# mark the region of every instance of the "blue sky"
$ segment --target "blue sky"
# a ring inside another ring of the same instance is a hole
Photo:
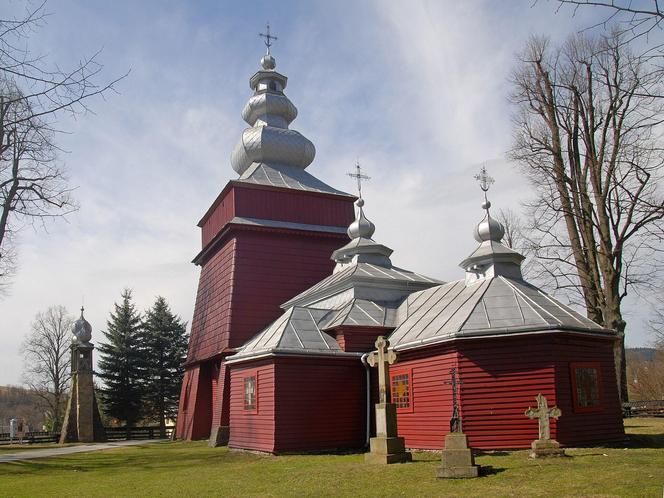
[[[286,93],[300,111],[292,126],[315,143],[318,155],[308,171],[336,187],[352,192],[353,181],[345,175],[358,157],[372,180],[365,186],[366,215],[377,224],[375,238],[393,248],[395,264],[448,281],[462,276],[458,263],[476,247],[471,232],[481,217],[481,194],[472,177],[484,162],[497,181],[490,194],[494,207],[518,208],[529,192],[515,167],[504,159],[511,137],[508,76],[516,54],[531,34],[546,34],[556,41],[600,18],[597,11],[580,12],[575,18],[551,1],[446,1],[229,2],[50,1],[48,23],[30,38],[30,48],[65,66],[100,49],[106,79],[131,71],[117,86],[118,93],[89,103],[95,112],[59,123],[68,133],[58,139],[66,151],[61,158],[69,173],[82,209],[67,219],[49,224],[47,233],[27,227],[19,236],[20,267],[8,296],[0,300],[0,384],[21,382],[20,343],[36,313],[58,303],[75,312],[84,298],[87,316],[93,327],[93,342],[99,342],[108,314],[124,287],[132,288],[139,308],[145,309],[161,294],[187,322],[191,319],[199,269],[189,262],[201,247],[196,223],[228,180],[234,177],[228,157],[245,126],[239,114],[250,94],[248,79],[257,70],[264,48],[257,35],[269,20],[278,39],[273,48],[278,70],[289,77]],[[645,314],[629,314],[628,345],[642,345],[650,341],[642,324]],[[24,2],[10,1],[9,10],[21,9]]]

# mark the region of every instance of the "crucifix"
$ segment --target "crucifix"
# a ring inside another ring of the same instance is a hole
[[[259,33],[259,37],[265,38],[264,42],[267,48],[267,54],[270,55],[270,48],[272,45],[272,40],[276,40],[279,39],[275,36],[271,34],[269,22],[268,22],[266,26],[266,33]]]
[[[358,192],[358,197],[362,199],[361,188],[361,184],[362,180],[368,180],[372,178],[362,173],[361,167],[359,161],[356,161],[356,171],[347,173],[347,175],[357,180]]]
[[[562,413],[560,409],[556,406],[549,408],[546,398],[540,393],[536,397],[538,405],[536,409],[530,407],[525,411],[525,415],[531,419],[538,418],[539,426],[539,440],[550,440],[550,418],[556,418],[560,417]]]
[[[452,389],[452,399],[453,407],[452,416],[450,420],[450,432],[462,432],[462,421],[459,412],[459,408],[457,394],[457,387],[463,385],[463,380],[458,378],[457,369],[458,368],[454,367],[449,370],[451,376],[449,381],[444,381],[445,384],[451,385]]]
[[[477,180],[483,192],[484,192],[485,202],[487,202],[487,193],[491,186],[495,181],[492,177],[488,175],[487,171],[485,166],[481,166],[480,173],[474,175],[475,180]]]
[[[369,354],[367,358],[368,364],[373,367],[377,366],[379,375],[379,403],[384,404],[390,403],[390,391],[388,383],[389,375],[389,365],[396,363],[398,357],[396,352],[389,349],[390,343],[383,336],[379,336],[375,343],[376,351]]]

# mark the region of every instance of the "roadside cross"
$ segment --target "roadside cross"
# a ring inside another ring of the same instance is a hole
[[[379,336],[375,343],[376,351],[369,354],[367,358],[368,364],[373,367],[378,367],[379,379],[379,403],[383,404],[390,403],[390,391],[388,383],[389,375],[389,365],[396,363],[398,357],[396,352],[389,349],[390,343],[383,336]]]

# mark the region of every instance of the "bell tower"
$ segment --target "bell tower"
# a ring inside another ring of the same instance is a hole
[[[176,437],[186,439],[210,438],[210,445],[226,444],[229,432],[229,380],[225,358],[281,314],[280,305],[331,273],[335,264],[329,259],[332,252],[349,241],[345,230],[354,218],[353,203],[356,197],[332,188],[305,170],[316,157],[313,143],[297,131],[288,128],[297,116],[297,109],[284,93],[289,78],[276,71],[276,61],[270,52],[271,41],[275,39],[268,30],[266,37],[267,53],[261,58],[261,67],[248,81],[253,92],[241,114],[248,126],[243,132],[231,155],[231,167],[240,176],[227,184],[200,221],[202,248],[192,261],[201,268],[176,428]]]
[[[60,438],[60,443],[73,442],[82,442],[105,441],[106,437],[104,428],[101,420],[94,390],[93,377],[93,354],[94,345],[90,343],[92,328],[84,317],[84,309],[81,307],[81,317],[74,323],[71,350],[71,375],[72,379],[70,396],[67,406]]]

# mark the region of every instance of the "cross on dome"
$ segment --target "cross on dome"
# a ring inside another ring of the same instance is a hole
[[[362,170],[358,159],[355,166],[357,171],[353,172],[348,172],[347,175],[357,180],[358,195],[359,199],[362,199],[361,186],[362,188],[362,180],[370,180],[370,177],[362,173]]]
[[[269,22],[266,25],[266,33],[259,33],[259,37],[265,38],[264,44],[266,45],[267,49],[267,55],[270,55],[270,49],[272,45],[272,40],[276,40],[279,39],[275,36],[271,34]]]

